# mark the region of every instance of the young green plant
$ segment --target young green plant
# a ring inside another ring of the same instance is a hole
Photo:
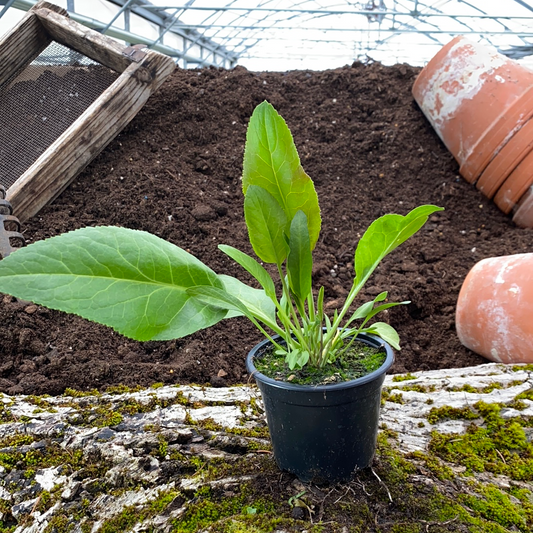
[[[420,206],[404,216],[393,214],[384,215],[372,223],[358,243],[354,260],[355,276],[344,305],[330,316],[325,313],[323,286],[315,292],[312,286],[312,252],[319,238],[321,223],[319,204],[313,182],[303,169],[290,132],[284,120],[267,101],[255,108],[248,127],[243,169],[244,215],[252,248],[261,262],[274,265],[280,290],[279,296],[275,281],[260,262],[241,251],[228,245],[219,245],[220,249],[252,275],[262,288],[253,288],[230,276],[218,274],[186,251],[151,234],[119,227],[88,227],[38,242],[18,250],[0,262],[0,291],[51,308],[75,314],[113,328],[121,334],[137,340],[165,340],[183,337],[231,317],[246,316],[273,344],[278,352],[284,353],[290,369],[308,364],[319,368],[332,362],[348,350],[358,333],[365,332],[377,335],[399,350],[399,338],[394,329],[384,322],[369,323],[376,314],[399,303],[386,302],[386,290],[351,312],[352,304],[368,279],[383,258],[420,229],[431,214],[442,209],[432,205]]]

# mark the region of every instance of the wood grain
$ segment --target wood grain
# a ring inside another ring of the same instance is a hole
[[[123,53],[125,46],[110,38],[103,35],[72,20],[50,10],[42,8],[35,10],[35,14],[52,39],[83,54],[91,59],[120,73],[127,69],[131,63],[131,59],[127,58]]]
[[[175,63],[170,57],[148,50],[146,56],[140,63],[132,63],[121,75],[38,159],[8,190],[7,199],[11,202],[16,216],[23,221],[36,214],[41,208],[59,195],[79,172],[126,126],[142,107],[152,93],[175,68]]]

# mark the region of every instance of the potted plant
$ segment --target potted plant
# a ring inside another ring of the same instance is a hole
[[[253,276],[261,288],[253,288],[230,276],[219,275],[184,250],[149,233],[117,227],[88,227],[38,242],[18,250],[0,262],[0,291],[111,326],[118,332],[136,340],[166,340],[182,337],[231,317],[245,315],[267,339],[248,354],[247,363],[263,394],[275,457],[280,467],[297,474],[304,481],[323,479],[330,481],[346,481],[355,470],[369,465],[374,454],[381,387],[385,373],[394,360],[391,346],[399,350],[399,337],[391,326],[383,322],[369,323],[378,312],[399,304],[388,302],[386,290],[354,310],[351,305],[381,259],[421,228],[430,214],[442,208],[430,205],[418,207],[405,216],[388,214],[373,222],[358,243],[354,259],[355,277],[343,307],[329,315],[325,312],[323,287],[315,292],[312,288],[312,253],[319,236],[321,221],[318,200],[312,181],[303,169],[290,132],[282,117],[265,101],[255,109],[248,127],[243,169],[244,214],[252,247],[259,258],[277,273],[276,283],[261,262],[228,245],[218,247]],[[266,360],[275,370],[258,372],[256,366]],[[297,383],[312,375],[317,379],[309,385]],[[366,346],[372,352],[369,357],[359,355]]]

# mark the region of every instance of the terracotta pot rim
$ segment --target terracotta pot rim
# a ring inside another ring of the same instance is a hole
[[[476,186],[483,194],[489,198],[493,198],[503,186],[513,173],[529,155],[533,149],[533,120],[530,118],[510,137],[504,145],[499,148],[492,159],[477,180]],[[533,115],[533,98],[532,100],[531,115]]]
[[[506,214],[510,213],[514,207],[521,199],[525,194],[533,183],[533,147],[510,174],[501,186],[494,197],[494,201],[499,208]],[[533,138],[530,142],[533,144]]]

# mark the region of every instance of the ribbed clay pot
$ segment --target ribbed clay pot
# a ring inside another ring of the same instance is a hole
[[[533,119],[529,119],[496,154],[482,173],[475,186],[489,198],[494,198],[495,202],[505,213],[509,212],[527,188],[527,185],[522,188],[519,184],[524,182],[523,172],[526,167],[530,167],[533,147]]]
[[[460,172],[467,181],[474,183],[492,160],[533,115],[533,72],[492,49],[458,36],[442,48],[422,70],[413,86],[413,96],[441,139],[460,164]]]
[[[513,221],[517,226],[525,228],[533,228],[533,186],[531,186],[524,194],[518,203],[515,207],[513,217]]]
[[[526,156],[510,174],[505,180],[495,196],[494,201],[503,212],[507,214],[511,212],[515,206],[525,194],[533,183],[533,151],[530,151]],[[533,219],[532,221],[524,227],[533,227]],[[532,130],[531,141],[533,147],[533,132]]]
[[[464,281],[458,299],[456,311],[456,326],[458,337],[463,345],[490,360],[503,363],[533,363],[533,252],[485,259],[477,263],[468,274]]]

